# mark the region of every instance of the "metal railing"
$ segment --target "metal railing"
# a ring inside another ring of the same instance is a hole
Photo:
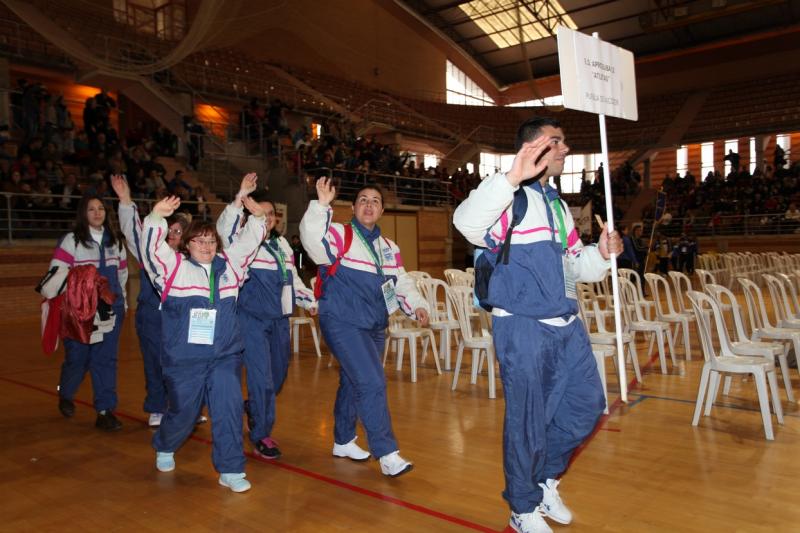
[[[800,234],[800,220],[787,219],[784,213],[774,213],[770,214],[732,215],[706,217],[697,217],[675,218],[671,219],[668,224],[659,223],[656,227],[656,232],[660,232],[670,237],[678,236],[685,233],[697,236],[747,236]],[[653,219],[643,221],[647,232],[652,228]]]
[[[3,197],[0,203],[0,233],[5,239],[8,245],[13,245],[15,241],[26,239],[55,239],[72,230],[76,219],[76,206],[82,196],[72,195],[68,196],[49,194],[27,193],[0,193]],[[181,209],[205,220],[210,219],[212,210],[222,210],[226,204],[219,202],[181,201]],[[158,199],[133,198],[141,216],[145,216]],[[119,229],[118,218],[115,212],[107,212],[113,228]],[[115,206],[118,200],[115,196],[104,197],[107,206]],[[61,201],[68,198],[73,204],[68,207],[61,207]]]
[[[449,191],[449,183],[433,179],[417,178],[367,172],[354,171],[325,167],[303,169],[306,196],[314,196],[316,179],[324,175],[333,178],[338,200],[352,201],[357,191],[361,188],[368,185],[378,185],[384,193],[384,205],[428,207],[442,207],[454,205],[454,198]]]

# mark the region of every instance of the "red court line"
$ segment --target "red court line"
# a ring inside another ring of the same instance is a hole
[[[417,512],[470,529],[487,533],[497,533],[497,530],[440,512],[436,510],[358,486],[283,462],[268,460],[252,452],[244,452],[247,456],[260,462],[347,490]],[[57,392],[37,386],[0,376],[0,381],[6,382],[53,396],[58,396]],[[146,424],[144,419],[115,410],[114,414],[122,418]],[[192,435],[188,438],[211,446],[211,440]],[[91,403],[82,400],[74,399],[75,403],[88,407],[93,407]]]

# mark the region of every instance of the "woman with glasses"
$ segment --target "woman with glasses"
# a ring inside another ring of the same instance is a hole
[[[295,303],[309,310],[310,314],[315,315],[317,306],[313,294],[303,283],[295,269],[291,246],[276,230],[275,206],[270,200],[253,195],[264,211],[268,236],[261,244],[249,268],[248,277],[242,288],[238,301],[238,311],[243,335],[248,399],[245,403],[251,442],[257,453],[267,459],[277,459],[282,454],[275,440],[271,438],[276,412],[276,398],[286,378],[290,356],[289,318],[294,312]],[[255,190],[255,183],[245,176],[235,200],[223,211],[217,223],[217,231],[223,235],[226,248],[234,242],[244,217],[242,200]]]
[[[371,454],[356,445],[356,421],[360,419],[366,431],[370,453],[379,460],[382,474],[395,477],[412,470],[412,464],[400,456],[392,429],[386,394],[386,380],[381,360],[389,315],[399,308],[424,326],[428,323],[429,307],[416,288],[414,281],[404,270],[399,248],[394,242],[382,236],[378,222],[383,212],[383,196],[378,186],[368,185],[357,191],[352,208],[354,216],[348,225],[332,223],[333,210],[330,205],[336,194],[329,178],[321,178],[316,184],[318,200],[312,200],[300,224],[301,240],[311,259],[320,266],[318,280],[322,282],[319,303],[320,325],[325,341],[340,362],[340,381],[334,409],[335,418],[333,455],[357,461],[366,461]]]
[[[144,366],[146,394],[143,408],[149,415],[148,423],[150,427],[158,427],[160,423],[167,406],[167,393],[161,369],[161,316],[159,308],[161,303],[160,295],[146,274],[139,252],[142,235],[142,225],[137,206],[132,200],[129,184],[123,175],[112,175],[111,180],[112,187],[120,200],[118,213],[121,231],[125,237],[129,250],[141,265],[140,286],[135,317],[135,323]],[[166,242],[174,250],[178,249],[183,232],[187,229],[189,223],[187,218],[181,214],[174,214],[167,219],[168,227]]]
[[[102,332],[107,326],[100,328],[98,323],[99,313],[95,315],[94,325],[89,344],[73,339],[64,339],[65,357],[61,370],[59,385],[59,409],[64,417],[73,417],[75,410],[73,399],[87,371],[90,372],[94,395],[94,406],[97,412],[96,427],[103,430],[112,431],[120,429],[123,424],[112,414],[117,404],[116,382],[118,349],[120,330],[125,313],[125,287],[128,275],[125,249],[110,225],[105,204],[101,198],[93,195],[86,195],[80,200],[74,230],[63,237],[57,245],[47,276],[40,282],[39,291],[46,298],[54,298],[67,288],[67,273],[74,267],[85,265],[95,265],[100,276],[105,278],[114,297],[110,315],[113,324],[108,331]],[[74,314],[79,314],[85,310],[77,309]]]
[[[249,197],[241,199],[251,214],[245,227],[226,251],[222,252],[221,241],[212,222],[194,220],[182,235],[178,251],[172,250],[163,237],[169,232],[166,220],[180,205],[180,199],[173,196],[159,201],[144,221],[140,251],[146,271],[156,289],[161,293],[162,347],[162,370],[168,393],[168,409],[153,439],[156,456],[156,468],[164,473],[175,469],[174,453],[191,433],[197,416],[205,401],[208,407],[212,425],[212,462],[220,474],[219,483],[237,493],[249,490],[251,484],[245,479],[242,428],[241,355],[243,348],[236,307],[239,290],[257,248],[266,236],[263,208]],[[255,183],[255,174],[248,177]]]

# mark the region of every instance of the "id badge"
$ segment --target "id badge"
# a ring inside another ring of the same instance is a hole
[[[382,291],[385,303],[386,308],[389,315],[393,314],[393,313],[399,309],[399,305],[397,301],[394,284],[393,280],[387,280],[382,286]]]
[[[190,319],[188,337],[188,343],[195,344],[212,345],[214,340],[215,326],[217,310],[213,309],[200,309],[190,309]]]
[[[567,254],[562,254],[562,262],[565,285],[565,294],[567,298],[573,299],[577,300],[576,282],[573,269],[571,263],[571,261]]]
[[[282,286],[281,302],[282,314],[287,315],[292,314],[293,310],[293,299],[292,286],[287,284]]]

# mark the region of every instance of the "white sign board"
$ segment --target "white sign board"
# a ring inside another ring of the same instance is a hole
[[[633,54],[629,51],[560,25],[557,29],[558,48],[562,94],[566,108],[632,120],[638,120],[636,85]]]

